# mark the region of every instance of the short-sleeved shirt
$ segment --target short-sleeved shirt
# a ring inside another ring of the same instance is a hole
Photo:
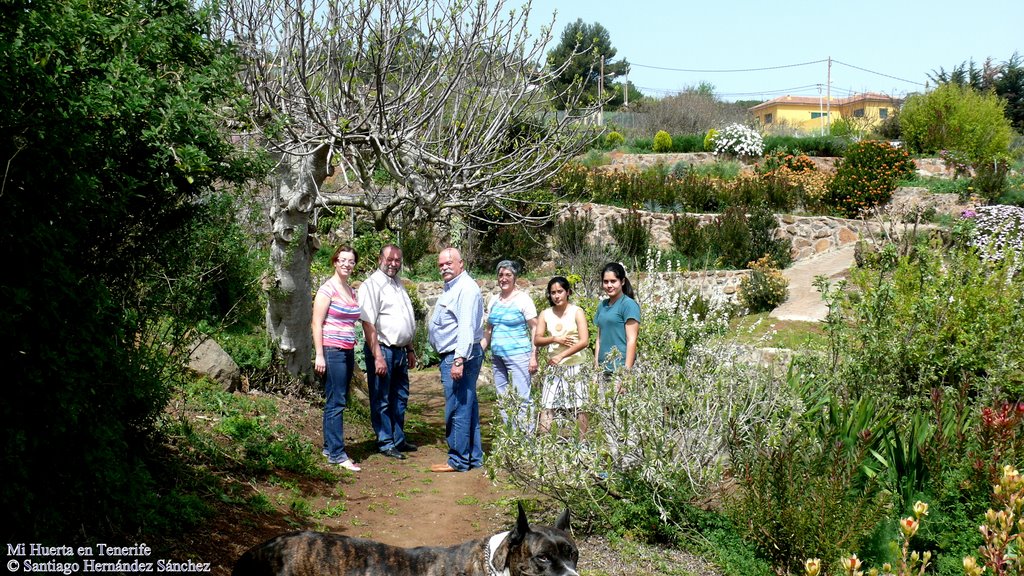
[[[629,296],[622,294],[613,304],[609,304],[609,300],[604,300],[599,303],[594,319],[595,324],[599,330],[598,355],[598,361],[605,371],[610,372],[624,365],[626,354],[626,335],[625,328],[626,322],[631,319],[641,322],[641,314],[639,305]],[[606,359],[614,348],[620,352],[614,360]]]
[[[354,349],[356,341],[355,323],[361,319],[361,310],[357,301],[349,290],[343,290],[332,278],[325,282],[318,290],[318,295],[323,294],[331,300],[323,326],[322,335],[322,345],[326,348]]]
[[[412,344],[415,336],[415,317],[411,300],[405,288],[397,277],[393,278],[378,269],[359,286],[358,293],[358,300],[363,313],[363,320],[373,325],[377,332],[380,343],[385,346],[394,346],[406,347]]]
[[[491,335],[490,346],[493,354],[506,358],[532,352],[532,335],[527,322],[537,317],[537,313],[535,305],[527,293],[520,291],[507,301],[501,301],[498,295],[493,295],[489,300],[487,310],[487,321],[491,328]]]

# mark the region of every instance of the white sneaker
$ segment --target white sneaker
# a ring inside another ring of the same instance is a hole
[[[354,472],[358,472],[362,469],[350,458],[336,464],[345,469]]]

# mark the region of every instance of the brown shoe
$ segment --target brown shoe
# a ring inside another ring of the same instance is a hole
[[[431,466],[430,471],[438,473],[455,472],[459,471],[452,467],[447,463],[442,464],[435,464]]]

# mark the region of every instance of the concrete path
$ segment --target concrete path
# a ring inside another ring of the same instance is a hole
[[[812,285],[815,277],[823,275],[831,279],[840,275],[854,265],[854,245],[850,244],[840,249],[800,261],[781,272],[789,281],[789,294],[787,300],[768,315],[781,320],[793,320],[815,322],[825,320],[828,310],[819,292]]]

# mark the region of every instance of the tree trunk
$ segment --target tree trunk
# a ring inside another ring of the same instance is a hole
[[[269,289],[267,311],[267,328],[269,336],[276,345],[279,359],[289,374],[311,382],[312,342],[311,327],[313,289],[310,269],[315,239],[310,233],[311,216],[318,189],[328,174],[327,164],[329,148],[325,143],[306,155],[282,154],[276,176],[277,181],[270,208],[272,235],[270,258],[273,276]]]

